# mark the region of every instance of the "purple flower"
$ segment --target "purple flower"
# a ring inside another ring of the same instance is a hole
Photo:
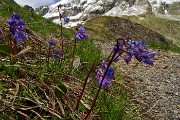
[[[15,32],[14,36],[13,36],[17,43],[19,43],[23,41],[27,36],[21,31],[16,31],[18,32]]]
[[[53,53],[53,57],[56,59],[60,59],[63,54],[63,52],[59,50],[54,50]]]
[[[17,43],[24,41],[28,36],[28,35],[24,33],[25,27],[24,29],[25,23],[20,17],[17,13],[13,12],[12,16],[11,17],[8,21],[9,27],[10,25],[10,30],[14,38],[14,41],[15,39]]]
[[[112,84],[111,83],[111,82],[114,77],[115,72],[114,69],[113,69],[109,67],[109,68],[106,75],[105,76],[105,77],[102,84],[102,88],[104,88]],[[101,82],[105,72],[107,68],[107,63],[104,61],[100,62],[102,63],[102,65],[97,71],[97,75],[96,76],[98,79],[98,84],[99,86]]]
[[[102,84],[102,88],[104,88],[110,85],[111,84],[110,81],[105,78],[104,79]],[[99,77],[98,80],[98,85],[99,87],[102,80],[103,77]]]
[[[19,57],[21,59],[25,59],[25,56],[22,54],[20,54]]]
[[[136,59],[139,61],[141,61],[149,65],[153,65],[153,63],[155,60],[155,53],[153,52],[146,51],[142,51],[142,52],[135,54]]]
[[[120,59],[119,58],[124,51],[124,45],[125,47],[124,42],[119,42],[118,44],[118,48],[116,44],[115,47],[114,45],[113,52],[116,52],[117,49],[117,51],[116,55],[113,61],[116,62],[118,62]]]
[[[12,18],[11,17],[8,21],[8,23],[10,26],[15,24],[17,22]]]
[[[52,47],[56,46],[56,43],[52,40],[49,41],[49,46]]]
[[[114,77],[115,72],[114,69],[110,68],[109,68],[107,72],[107,78],[109,79],[113,79]]]
[[[64,16],[64,21],[67,22],[71,21],[70,20],[69,18],[65,17]]]
[[[13,12],[12,18],[15,19],[20,19],[19,15],[17,13]]]
[[[24,29],[24,25],[20,25],[18,26],[17,26],[20,31],[24,31],[25,27]]]
[[[16,20],[16,25],[20,25],[18,26],[22,25],[26,25],[25,24],[24,20],[20,18],[21,19],[16,19],[17,21]]]
[[[120,58],[116,57],[115,58],[113,61],[116,63],[120,60],[118,59]]]
[[[78,29],[80,33],[83,33],[81,34],[85,33],[85,29],[83,27],[79,27],[79,29]]]
[[[155,53],[153,52],[148,51],[148,49],[147,44],[146,46],[143,42],[133,41],[130,43],[129,57],[132,57],[134,55],[137,60],[141,62],[143,62],[149,65],[153,65],[153,63],[155,60]]]
[[[118,43],[118,48],[117,45],[114,47],[113,52],[117,52],[116,53],[114,60],[112,61],[117,62],[119,61],[119,57],[123,54],[121,53],[126,53],[127,55],[126,59],[125,57],[124,59],[127,64],[129,64],[133,56],[135,56],[135,57],[138,61],[143,62],[149,65],[153,65],[153,63],[155,60],[155,53],[149,51],[147,45],[146,45],[142,42],[137,41],[133,41],[130,39],[124,39],[124,40]]]
[[[125,60],[127,64],[129,64],[132,58],[133,54],[128,53],[129,56],[128,57],[123,60]]]
[[[87,39],[88,39],[88,35],[86,34],[76,33],[76,39],[79,40],[83,41]]]
[[[76,40],[83,41],[87,39],[88,39],[88,35],[85,33],[85,29],[82,27],[78,28],[78,31],[76,33]]]

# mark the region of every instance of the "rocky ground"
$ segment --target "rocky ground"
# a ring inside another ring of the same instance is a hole
[[[144,120],[180,120],[180,55],[175,53],[168,52],[164,52],[157,50],[156,51],[156,57],[157,59],[154,65],[155,66],[149,66],[142,63],[138,63],[137,60],[132,60],[130,64],[128,65],[122,60],[116,64],[115,63],[116,71],[119,73],[123,73],[125,80],[125,85],[131,88],[132,90],[132,95],[131,99],[132,103],[140,108],[138,112],[139,115],[144,116]],[[105,54],[109,52],[106,52],[112,49],[109,47],[109,44],[105,45],[101,48],[103,48],[102,52]]]

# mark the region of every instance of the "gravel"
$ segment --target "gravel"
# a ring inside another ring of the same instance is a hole
[[[154,64],[154,66],[149,66],[145,64],[141,63],[140,63],[136,60],[134,58],[128,66],[123,59],[119,61],[118,64],[113,64],[116,69],[116,73],[120,74],[124,76],[125,85],[131,88],[132,90],[132,94],[131,98],[132,104],[139,107],[139,109],[138,114],[142,116],[145,120],[180,120],[180,54],[169,52],[165,52],[158,50],[156,50],[156,60]],[[106,44],[102,46],[97,44],[98,47],[102,48],[102,52],[103,54],[108,56],[107,52],[113,49],[109,47],[111,45],[106,45]]]
[[[135,59],[128,65],[124,64],[124,61],[122,61],[117,65],[116,66],[117,70],[121,70],[118,72],[120,72],[124,73],[125,77],[125,84],[130,87],[133,88],[132,95],[131,99],[134,104],[139,106],[140,109],[139,112],[140,115],[144,116],[145,120],[180,120],[180,55],[178,54],[167,52],[156,51],[157,55],[156,56],[157,59],[154,65],[155,66],[149,66],[142,63],[139,63],[135,68],[134,66],[138,63]]]

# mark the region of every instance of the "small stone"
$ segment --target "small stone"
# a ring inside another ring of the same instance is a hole
[[[178,111],[176,110],[173,111],[175,112],[173,113],[178,114]]]
[[[178,92],[175,92],[175,95],[178,96],[179,95]]]

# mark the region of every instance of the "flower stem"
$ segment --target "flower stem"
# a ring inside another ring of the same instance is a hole
[[[17,43],[15,39],[14,41],[14,45],[13,49],[14,61],[13,60],[14,64],[17,62],[17,55],[16,57],[17,53]]]
[[[113,49],[108,57],[107,61],[109,61],[109,60],[112,55],[113,51]],[[118,38],[117,41],[122,40],[124,39],[122,38]],[[120,46],[118,45],[117,45],[118,47]]]
[[[75,40],[73,52],[73,56],[69,69],[69,74],[67,75],[70,75],[72,71],[73,67],[74,60],[75,58],[76,47],[77,41],[75,37]]]
[[[119,47],[118,44],[118,39],[117,42],[117,48],[112,57],[108,64],[105,72],[102,79],[97,92],[95,98],[94,98],[90,109],[84,119],[84,120],[88,120],[87,119],[89,116],[94,107],[99,94],[102,86],[102,84],[104,80],[108,70],[113,61],[115,56],[117,52]]]
[[[77,103],[76,107],[77,111],[80,103],[80,101],[83,95],[87,82],[89,77],[93,70],[95,66],[95,61],[94,61],[89,71],[88,72],[84,81],[84,83],[82,91],[77,102]]]
[[[40,60],[40,67],[42,64],[42,46],[43,45],[39,44],[40,48],[39,50]]]
[[[12,52],[12,37],[10,33],[9,35],[8,38],[9,36],[8,41],[8,51],[9,59]]]
[[[112,50],[107,60],[108,62],[113,52],[113,50]]]
[[[47,59],[48,70],[49,68],[49,63],[50,59],[49,61],[50,53],[50,44],[49,46]]]
[[[63,54],[64,52],[64,44],[63,35],[62,22],[62,17],[63,17],[61,13],[60,14],[61,5],[59,5],[58,8],[59,15],[60,21],[60,35],[62,42],[62,47],[61,45],[62,49]]]

